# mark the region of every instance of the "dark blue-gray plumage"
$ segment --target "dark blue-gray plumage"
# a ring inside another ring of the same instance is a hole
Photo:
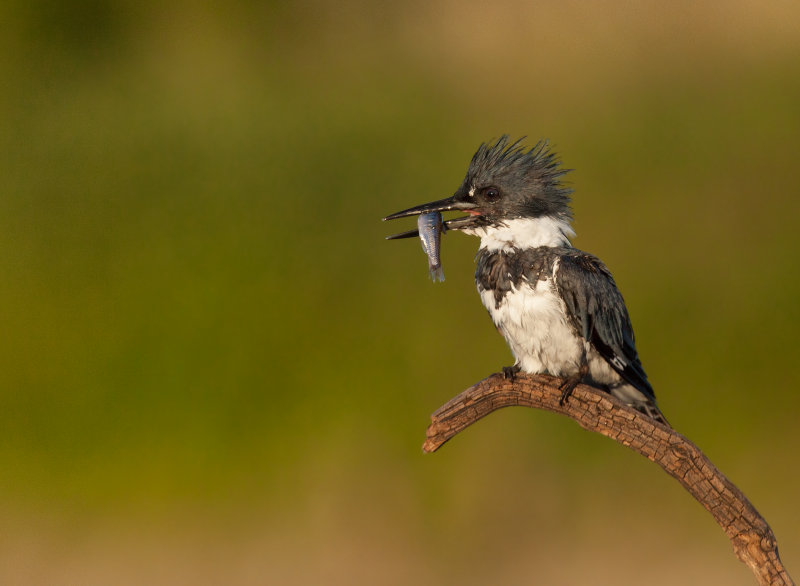
[[[493,144],[482,144],[471,160],[465,179],[452,197],[408,209],[384,218],[391,219],[412,215],[455,210],[467,211],[468,216],[446,221],[446,227],[481,237],[475,276],[477,289],[496,326],[506,339],[516,359],[514,366],[503,369],[511,377],[517,372],[544,373],[564,377],[563,400],[567,399],[576,384],[585,382],[603,389],[662,423],[668,424],[657,406],[654,393],[639,359],[629,316],[623,299],[609,271],[599,259],[572,247],[569,238],[575,235],[571,227],[570,190],[561,184],[565,172],[545,141],[527,149],[503,136]],[[414,235],[412,230],[399,236]]]

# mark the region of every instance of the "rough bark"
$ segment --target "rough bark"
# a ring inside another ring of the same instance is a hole
[[[518,375],[512,383],[501,374],[493,374],[458,395],[434,413],[423,448],[425,452],[433,452],[462,430],[497,409],[509,406],[528,406],[566,415],[588,430],[600,433],[632,449],[658,464],[669,474],[678,480],[687,491],[708,510],[727,535],[738,558],[754,572],[760,585],[790,585],[794,583],[782,564],[778,552],[776,539],[768,524],[738,488],[719,471],[695,445],[679,433],[624,405],[603,391],[584,385],[577,386],[568,401],[560,405],[560,379],[544,375]]]

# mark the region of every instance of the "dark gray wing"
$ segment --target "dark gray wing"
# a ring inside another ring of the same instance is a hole
[[[559,268],[555,275],[555,284],[566,305],[567,314],[574,327],[625,380],[647,396],[655,399],[654,392],[641,365],[635,345],[634,333],[623,298],[616,285],[610,272],[600,260],[593,256],[573,249],[560,256]]]

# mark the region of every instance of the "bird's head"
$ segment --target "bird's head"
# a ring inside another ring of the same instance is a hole
[[[486,142],[480,146],[471,161],[462,184],[451,197],[410,208],[387,216],[385,220],[438,211],[466,211],[468,216],[449,220],[446,228],[461,230],[467,233],[485,236],[498,231],[507,231],[510,226],[526,225],[539,220],[560,225],[570,232],[569,223],[572,218],[569,195],[572,191],[562,185],[561,178],[568,171],[560,168],[558,160],[545,141],[539,141],[531,148],[523,147],[521,139],[511,143],[506,134],[492,144]]]

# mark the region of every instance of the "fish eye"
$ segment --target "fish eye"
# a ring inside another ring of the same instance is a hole
[[[500,197],[500,191],[496,187],[490,186],[492,187],[487,187],[482,190],[482,195],[489,201],[497,201]]]

